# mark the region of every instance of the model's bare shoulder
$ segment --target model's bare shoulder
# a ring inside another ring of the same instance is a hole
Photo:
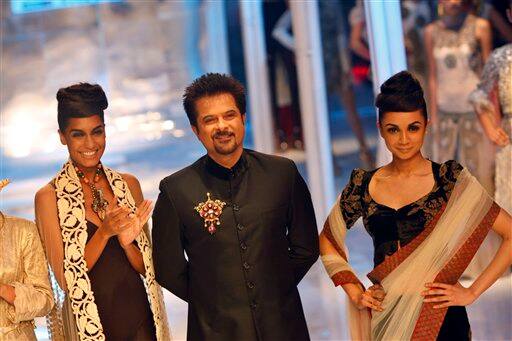
[[[56,202],[56,196],[55,191],[53,187],[50,183],[48,183],[37,191],[35,196],[35,200],[36,208],[36,210],[38,206],[44,206],[48,205],[52,203],[55,204]]]
[[[426,35],[428,35],[426,34],[431,35],[435,25],[435,22],[433,22],[429,23],[429,24],[425,26],[424,30],[424,34]]]
[[[491,27],[490,22],[486,19],[478,17],[476,19],[476,24],[478,28],[483,29],[491,29]]]
[[[133,175],[129,173],[121,173],[122,178],[125,180],[131,193],[135,200],[137,204],[143,200],[143,196],[140,183],[138,179]]]
[[[119,173],[126,182],[134,183],[138,183],[138,180],[133,174],[129,173]]]
[[[42,218],[51,216],[55,218],[53,220],[57,219],[58,212],[57,211],[57,199],[54,187],[49,183],[38,190],[35,196],[35,209],[36,223],[40,222]]]

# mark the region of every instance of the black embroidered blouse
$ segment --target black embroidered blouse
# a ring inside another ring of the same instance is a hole
[[[399,246],[404,246],[414,239],[426,226],[439,211],[443,204],[447,202],[455,185],[457,178],[463,167],[455,161],[451,160],[441,164],[432,162],[432,168],[435,184],[430,192],[421,198],[396,210],[385,205],[375,202],[369,194],[369,182],[377,170],[367,171],[360,169],[356,169],[352,172],[350,180],[342,193],[340,202],[342,214],[348,229],[362,216],[365,228],[372,238],[374,246],[374,265],[376,266],[385,260],[386,255],[391,255],[397,251]],[[452,306],[448,309],[436,341],[461,340],[470,340],[472,335],[465,307],[461,306]]]
[[[441,164],[432,162],[432,169],[435,181],[433,190],[418,200],[396,210],[385,205],[375,202],[369,193],[369,184],[377,169],[370,171],[359,169],[353,170],[350,180],[342,193],[340,202],[342,214],[348,228],[352,227],[358,218],[362,216],[364,227],[373,239],[374,249],[374,265],[376,266],[384,260],[386,255],[390,255],[397,251],[399,246],[403,247],[416,237],[425,227],[448,199],[455,184],[458,175],[463,167],[455,161],[451,160]]]

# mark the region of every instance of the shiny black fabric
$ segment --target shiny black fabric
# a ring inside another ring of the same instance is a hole
[[[190,166],[162,180],[159,195],[153,215],[153,256],[157,280],[162,286],[189,303],[187,339],[192,340],[308,340],[309,336],[298,291],[296,286],[316,260],[319,252],[316,222],[309,192],[305,183],[291,160],[245,150],[241,158],[231,170],[217,164],[206,155]],[[226,202],[216,233],[210,235],[204,226],[204,221],[194,209],[199,203],[207,201],[207,192],[211,193],[211,199]]]
[[[396,210],[385,205],[375,202],[370,196],[368,187],[372,177],[377,170],[367,173],[363,184],[363,193],[367,199],[363,206],[375,206],[376,208],[371,215],[366,215],[366,221],[365,228],[372,237],[375,249],[374,260],[374,266],[380,264],[386,257],[396,252],[399,246],[405,246],[419,234],[424,228],[427,223],[438,211],[447,198],[447,194],[444,190],[444,186],[436,186],[442,181],[438,176],[440,164],[432,163],[432,169],[436,184],[430,193],[424,197],[412,203],[406,205]],[[430,212],[430,214],[427,213],[427,208],[422,208],[428,204]]]
[[[88,273],[105,336],[107,340],[125,340],[142,341],[156,340],[156,331],[147,295],[142,278],[139,274],[131,265],[116,237],[112,237],[108,242],[93,268]],[[93,223],[87,221],[88,241],[92,237],[97,228]]]
[[[372,171],[365,171],[361,169],[356,169],[352,172],[351,179],[341,194],[340,206],[347,228],[351,227],[359,217],[363,216],[363,225],[372,238],[374,247],[374,265],[376,266],[383,262],[386,256],[390,256],[397,251],[399,247],[405,246],[415,238],[435,216],[448,200],[455,185],[458,175],[463,167],[454,160],[439,164],[432,161],[432,172],[435,180],[435,184],[431,191],[423,197],[396,210],[385,205],[375,202],[369,192],[369,184],[377,169]],[[449,307],[437,340],[463,340],[470,339],[470,327],[465,307]]]

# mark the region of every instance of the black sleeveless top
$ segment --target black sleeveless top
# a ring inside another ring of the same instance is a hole
[[[374,249],[374,266],[378,265],[384,261],[385,257],[394,254],[397,250],[412,241],[425,227],[439,211],[443,204],[447,202],[455,185],[457,178],[463,167],[455,161],[451,160],[441,164],[432,162],[432,168],[435,184],[430,192],[421,198],[396,210],[385,205],[375,202],[369,193],[369,184],[377,169],[370,171],[356,169],[352,172],[350,180],[341,195],[340,201],[341,211],[348,229],[362,216],[363,224],[373,241]],[[453,306],[449,308],[438,336],[438,340],[469,340],[471,333],[465,307]]]
[[[131,265],[116,237],[111,237],[92,270],[88,273],[106,340],[156,340],[156,331],[147,295],[142,278],[139,274]],[[87,220],[88,242],[97,229],[96,225]]]

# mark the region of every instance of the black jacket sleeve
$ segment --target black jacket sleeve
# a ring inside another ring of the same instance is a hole
[[[183,300],[188,301],[188,262],[185,257],[183,243],[182,226],[176,209],[166,190],[165,179],[160,184],[160,193],[156,202],[152,218],[153,224],[152,234],[153,240],[153,259],[156,279],[159,284]]]
[[[290,207],[288,229],[288,234],[289,256],[292,262],[296,281],[297,285],[318,258],[319,254],[319,247],[318,234],[314,210],[311,199],[310,193],[304,180],[298,171],[295,165],[293,165],[294,175],[293,186]]]

